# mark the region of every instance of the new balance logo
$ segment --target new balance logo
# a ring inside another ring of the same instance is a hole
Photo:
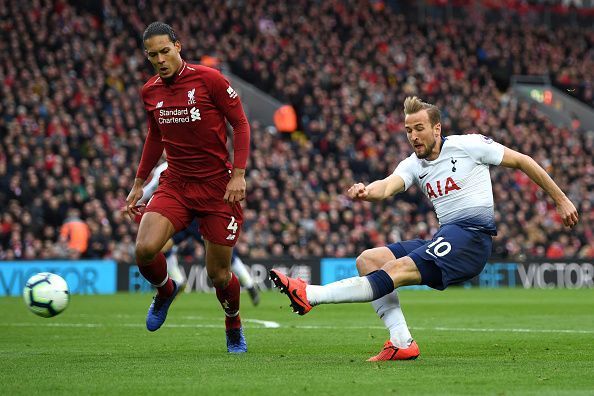
[[[196,103],[194,95],[195,95],[195,88],[191,90],[190,89],[187,93],[188,99],[188,105],[194,104]]]
[[[228,93],[231,99],[233,99],[237,98],[238,94],[236,92],[233,88],[229,86],[227,89],[227,93]]]
[[[190,111],[192,121],[201,120],[201,116],[199,108],[193,107]]]
[[[163,101],[159,101],[156,105],[156,108],[161,108],[163,105]]]
[[[231,234],[229,235],[228,235],[226,239],[229,240],[234,240],[236,236],[237,235]]]

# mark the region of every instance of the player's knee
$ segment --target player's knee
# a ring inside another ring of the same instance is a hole
[[[405,259],[401,258],[398,259],[390,261],[383,266],[382,269],[389,273],[400,273],[405,272],[409,270],[409,264]]]
[[[360,276],[364,276],[378,269],[372,256],[370,250],[365,250],[357,257],[356,261],[356,265],[358,272]]]
[[[360,254],[356,259],[356,267],[358,272],[360,276],[364,276],[368,273],[367,268],[367,263],[366,259],[363,254]]]
[[[148,262],[159,252],[160,248],[157,244],[149,242],[143,241],[137,241],[135,247],[135,253],[138,261],[144,263]]]
[[[230,271],[221,269],[217,269],[215,270],[207,271],[210,280],[215,288],[225,288],[230,280],[231,276]]]
[[[396,287],[408,285],[415,285],[421,283],[421,276],[413,260],[408,257],[405,257],[390,261],[381,267],[394,281]]]

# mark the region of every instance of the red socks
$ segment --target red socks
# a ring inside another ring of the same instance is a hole
[[[167,265],[165,257],[163,253],[159,252],[149,264],[143,265],[137,262],[140,272],[147,281],[157,288],[157,295],[160,297],[167,297],[173,294],[174,288],[172,280],[168,277],[167,270]]]
[[[226,316],[226,329],[240,328],[241,324],[239,313],[240,299],[240,284],[237,277],[232,273],[231,279],[225,289],[216,288],[216,294],[218,299],[222,306]]]
[[[216,288],[216,295],[225,313],[226,317],[225,321],[227,330],[241,327],[241,322],[239,314],[240,300],[240,284],[238,279],[232,272],[231,278],[228,284],[224,289]],[[174,290],[173,281],[168,277],[166,260],[163,253],[158,253],[148,265],[142,265],[137,261],[140,273],[153,285],[157,288],[157,296],[164,297],[170,296]]]

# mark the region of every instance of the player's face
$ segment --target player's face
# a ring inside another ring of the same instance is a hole
[[[407,134],[407,137],[414,150],[414,151],[418,158],[432,160],[436,159],[439,155],[439,145],[437,144],[441,138],[441,126],[439,123],[434,126],[432,126],[426,109],[416,113],[407,115],[405,117],[405,126]]]
[[[179,41],[173,43],[170,39],[168,35],[158,35],[151,37],[144,42],[145,48],[145,54],[161,78],[166,79],[171,77],[178,71],[182,64],[182,61],[180,53],[181,49],[181,45]]]

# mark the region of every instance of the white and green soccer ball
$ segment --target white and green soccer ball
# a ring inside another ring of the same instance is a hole
[[[23,298],[28,308],[35,314],[44,317],[53,317],[65,310],[69,302],[69,289],[65,280],[58,275],[47,272],[43,272],[32,276],[28,280],[23,291]]]

